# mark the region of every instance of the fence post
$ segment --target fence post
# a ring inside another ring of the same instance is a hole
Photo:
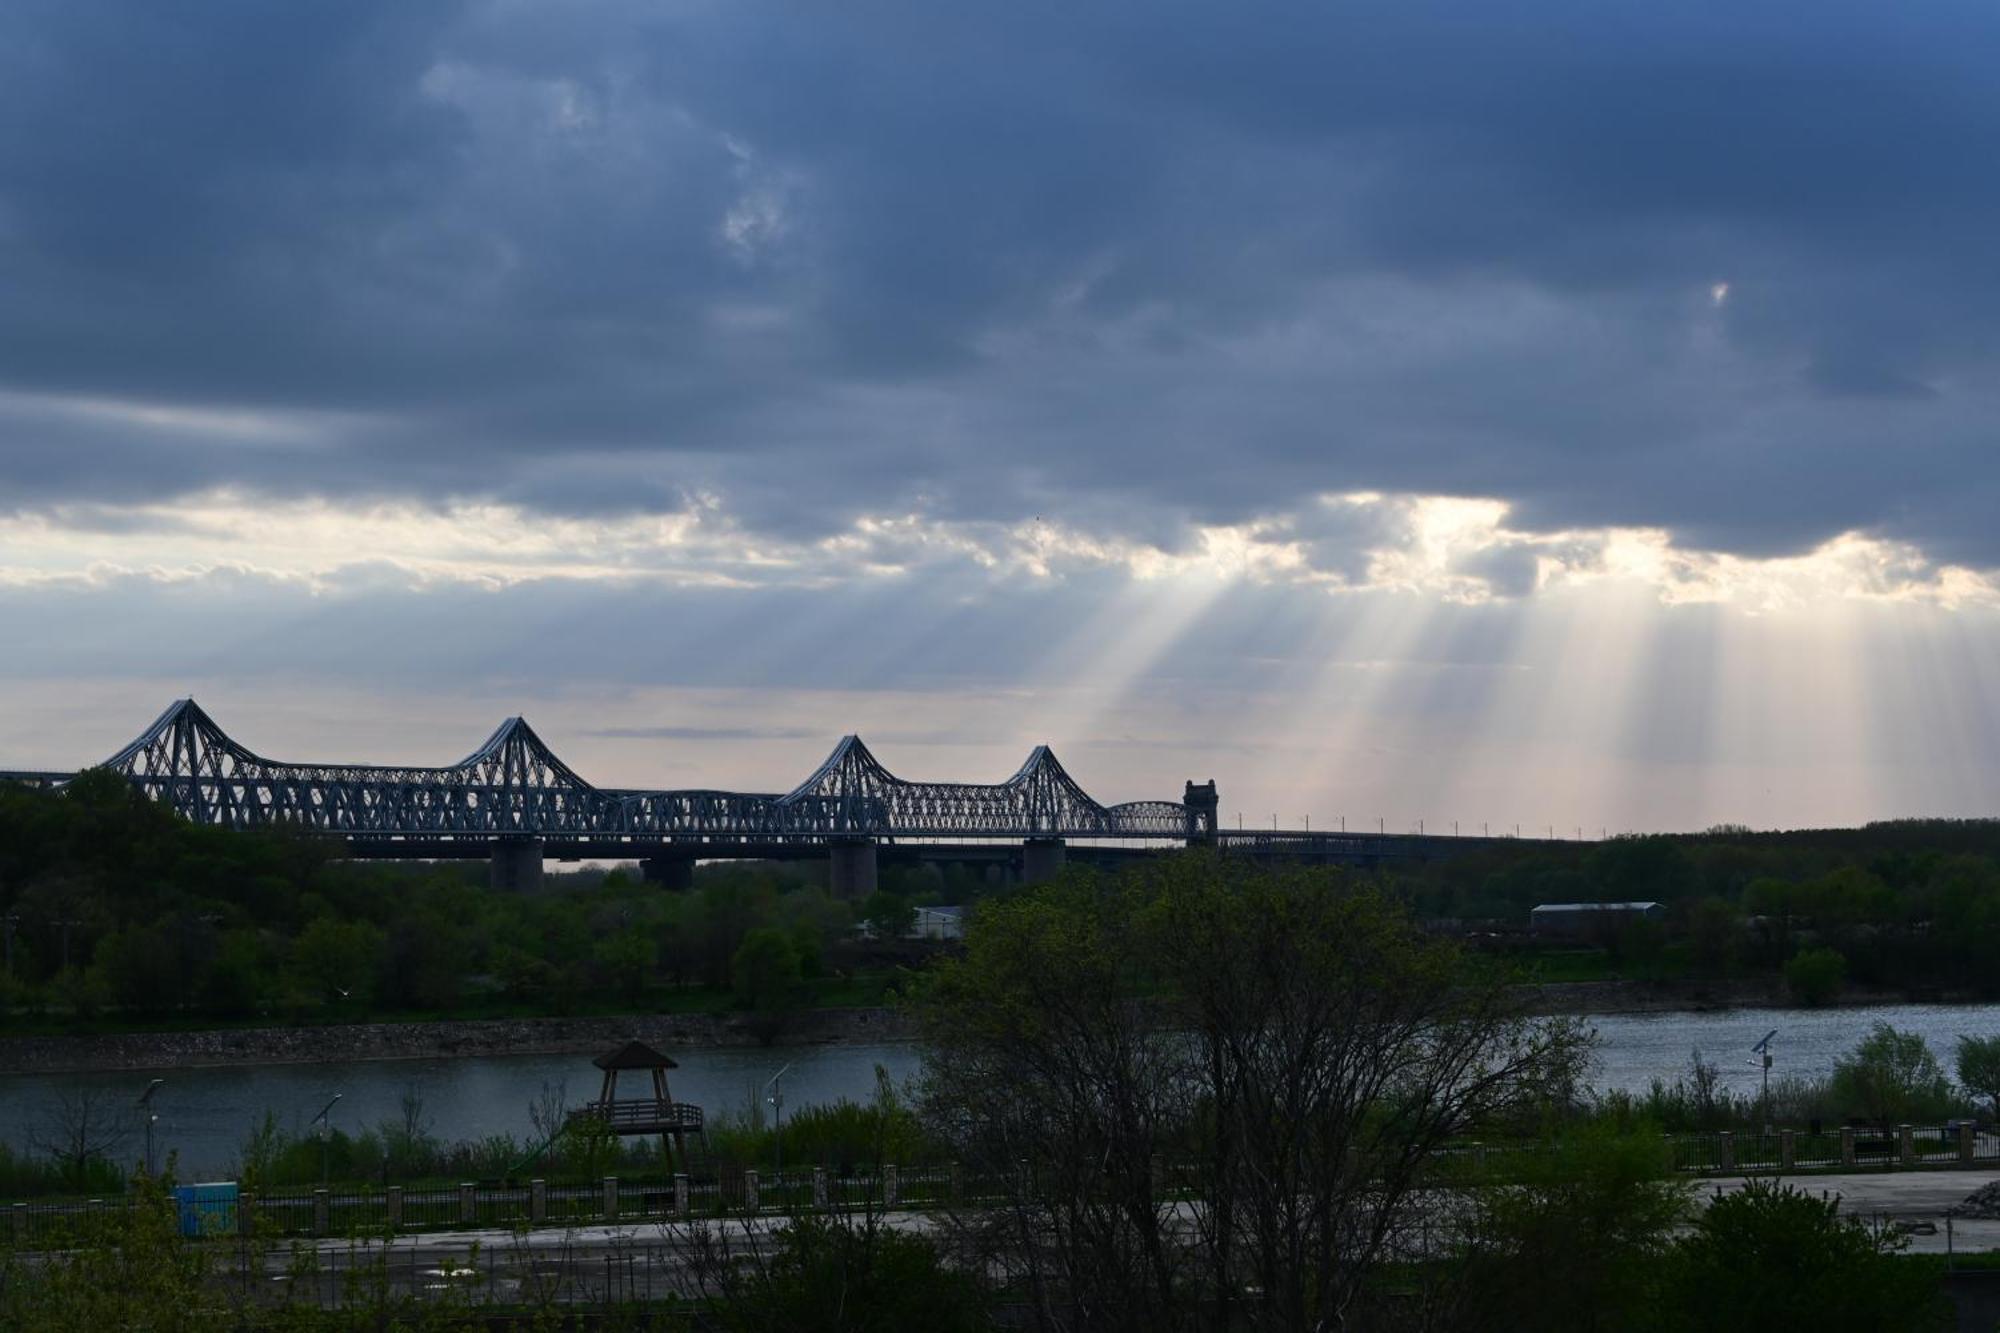
[[[256,1196],[254,1192],[244,1192],[239,1195],[238,1204],[238,1228],[241,1235],[248,1237],[254,1233],[254,1219],[256,1203]]]
[[[615,1219],[619,1210],[619,1186],[617,1176],[605,1176],[602,1186],[602,1210],[606,1220]]]
[[[1913,1165],[1915,1159],[1913,1135],[1913,1127],[1907,1123],[1898,1125],[1898,1145],[1901,1164],[1906,1167]]]
[[[951,1204],[956,1205],[962,1203],[963,1191],[962,1170],[959,1162],[954,1161],[949,1164],[948,1179],[948,1197]]]
[[[1783,1170],[1792,1170],[1796,1164],[1796,1130],[1784,1129],[1780,1131],[1780,1165]]]
[[[1975,1160],[1975,1126],[1970,1120],[1961,1120],[1957,1127],[1958,1142],[1957,1147],[1957,1157],[1960,1162],[1968,1164]]]
[[[751,1169],[744,1172],[744,1197],[745,1211],[754,1213],[760,1210],[759,1185],[759,1176],[757,1170]]]
[[[813,1168],[812,1185],[812,1200],[814,1208],[823,1209],[828,1207],[829,1195],[827,1173],[824,1167],[817,1166]]]
[[[1733,1132],[1724,1130],[1719,1133],[1719,1148],[1720,1168],[1725,1171],[1734,1171],[1736,1167],[1736,1152]]]
[[[530,1181],[529,1206],[531,1224],[540,1224],[546,1221],[547,1213],[547,1196],[545,1179],[535,1178]]]
[[[312,1197],[313,1235],[318,1236],[325,1236],[330,1228],[330,1205],[328,1191],[322,1187],[313,1191]]]
[[[1472,1156],[1474,1169],[1476,1173],[1483,1175],[1487,1166],[1487,1147],[1483,1141],[1479,1141],[1472,1144]]]
[[[674,1207],[676,1215],[685,1219],[691,1215],[691,1197],[689,1176],[683,1172],[674,1176]]]
[[[470,1226],[476,1222],[475,1186],[469,1182],[460,1184],[458,1188],[460,1221],[464,1225]]]
[[[1843,1167],[1852,1168],[1857,1164],[1855,1128],[1851,1125],[1840,1128],[1840,1159]]]
[[[389,1186],[386,1192],[386,1204],[389,1228],[394,1229],[400,1228],[403,1221],[403,1189],[399,1186]]]
[[[884,1207],[892,1208],[897,1205],[900,1191],[899,1169],[896,1163],[884,1164],[882,1169],[883,1191]]]

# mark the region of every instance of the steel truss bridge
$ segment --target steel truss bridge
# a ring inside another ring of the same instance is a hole
[[[994,784],[913,782],[893,775],[856,735],[845,736],[814,772],[785,794],[599,788],[579,776],[519,716],[505,720],[483,745],[456,763],[439,767],[308,764],[267,759],[234,740],[192,698],[177,701],[102,767],[123,775],[143,794],[196,824],[239,830],[289,827],[341,840],[356,857],[407,859],[491,857],[497,887],[533,887],[544,858],[641,858],[650,877],[683,884],[695,859],[829,856],[836,890],[851,893],[873,889],[878,845],[915,851],[922,860],[992,862],[996,844],[1012,844],[1013,868],[1033,879],[1054,873],[1070,839],[1106,845],[1104,860],[1170,844],[1216,844],[1254,854],[1365,863],[1441,852],[1425,844],[1474,844],[1484,840],[1219,830],[1215,783],[1186,783],[1184,799],[1101,804],[1080,787],[1046,745],[1036,747],[1012,777]],[[59,787],[71,774],[19,772],[0,776]]]

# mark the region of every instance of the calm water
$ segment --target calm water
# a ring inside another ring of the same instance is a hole
[[[399,1116],[400,1096],[410,1087],[420,1090],[437,1134],[460,1140],[504,1132],[525,1139],[531,1130],[527,1109],[545,1081],[565,1080],[572,1102],[594,1095],[600,1075],[583,1056],[522,1056],[161,1071],[167,1082],[155,1099],[160,1118],[156,1151],[178,1150],[184,1174],[219,1176],[230,1173],[246,1129],[269,1108],[289,1127],[302,1127],[335,1092],[342,1093],[333,1124],[349,1131]],[[1948,1068],[1957,1036],[2000,1034],[2000,1006],[1888,1006],[1837,1010],[1762,1010],[1591,1018],[1602,1042],[1593,1082],[1600,1088],[1642,1090],[1653,1077],[1672,1078],[1685,1072],[1692,1047],[1721,1068],[1725,1084],[1748,1092],[1760,1077],[1748,1048],[1773,1027],[1774,1075],[1821,1076],[1879,1020],[1922,1033]],[[682,1067],[671,1075],[674,1096],[718,1112],[743,1113],[768,1079],[789,1063],[784,1082],[787,1109],[872,1094],[878,1064],[900,1083],[918,1072],[915,1048],[901,1044],[851,1044],[827,1047],[694,1049],[674,1052]],[[119,1098],[136,1098],[152,1076],[123,1071],[117,1074],[0,1076],[0,1140],[18,1148],[28,1145],[51,1097],[64,1088],[97,1087]]]

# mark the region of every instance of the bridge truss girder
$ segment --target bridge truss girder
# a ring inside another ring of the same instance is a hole
[[[846,736],[812,776],[783,796],[704,790],[637,791],[594,787],[562,762],[521,717],[509,718],[482,746],[455,764],[436,768],[285,763],[268,759],[233,741],[191,698],[174,703],[139,737],[105,763],[147,795],[196,823],[240,829],[284,825],[357,840],[488,841],[521,838],[553,843],[615,840],[816,842],[847,838],[911,839],[1060,838],[1180,840],[1191,836],[1191,816],[1184,804],[1159,800],[1102,806],[1075,782],[1047,746],[1038,746],[1012,778],[995,784],[909,782],[890,773],[856,736]]]

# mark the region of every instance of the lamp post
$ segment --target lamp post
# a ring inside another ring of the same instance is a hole
[[[1778,1030],[1773,1029],[1751,1048],[1753,1053],[1759,1056],[1762,1073],[1762,1097],[1766,1134],[1771,1132],[1769,1088],[1770,1074],[1773,1062],[1770,1044]]]
[[[774,1111],[774,1183],[782,1188],[782,1114],[784,1102],[781,1080],[795,1062],[789,1062],[767,1082],[767,1098]]]
[[[158,1116],[151,1108],[150,1101],[164,1082],[164,1078],[154,1078],[138,1100],[138,1104],[143,1119],[145,1142],[144,1166],[146,1175],[150,1178],[154,1173],[154,1129]]]
[[[328,1143],[330,1127],[330,1112],[344,1094],[336,1092],[309,1124],[316,1123],[319,1127],[318,1132],[322,1150],[322,1185],[326,1185],[328,1178]]]

